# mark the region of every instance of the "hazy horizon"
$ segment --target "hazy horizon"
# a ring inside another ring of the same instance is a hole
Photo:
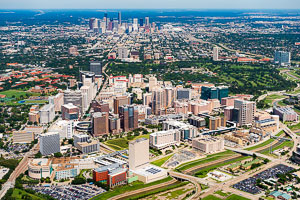
[[[209,0],[211,1],[203,0],[187,0],[183,1],[179,0],[152,0],[151,2],[144,0],[112,0],[110,1],[104,0],[47,0],[1,0],[0,7],[1,10],[8,9],[76,9],[143,9],[186,9],[190,10],[213,9],[221,9],[228,10],[232,9],[261,10],[270,10],[277,9],[283,10],[290,9],[294,10],[300,8],[300,1],[298,0],[249,0]]]

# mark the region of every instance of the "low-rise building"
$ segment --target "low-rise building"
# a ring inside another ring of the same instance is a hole
[[[177,129],[171,129],[171,130],[155,132],[155,133],[150,134],[150,146],[156,149],[163,149],[176,144],[180,142],[180,131]]]
[[[205,153],[211,153],[219,151],[224,150],[224,140],[221,138],[214,137],[208,136],[209,137],[194,138],[192,141],[192,148],[196,150],[198,150]]]
[[[28,176],[34,179],[39,179],[44,178],[51,177],[53,170],[52,165],[52,161],[51,159],[43,158],[41,159],[33,159],[28,162]]]
[[[13,134],[13,143],[31,143],[34,139],[34,133],[29,131],[14,131]]]

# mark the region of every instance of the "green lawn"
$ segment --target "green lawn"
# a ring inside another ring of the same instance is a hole
[[[15,188],[13,191],[12,197],[18,200],[22,199],[22,195],[26,195],[30,196],[32,200],[41,200],[45,199],[38,196],[28,193],[26,191]]]
[[[20,98],[18,97],[23,96],[25,99],[26,95],[27,94],[31,96],[38,96],[41,94],[37,93],[32,93],[20,90],[8,90],[6,91],[0,92],[0,94],[6,95],[6,97],[12,98],[14,96],[16,98]]]
[[[226,151],[214,154],[207,155],[207,156],[208,157],[193,161],[192,161],[182,164],[176,168],[176,170],[183,171],[201,164],[205,163],[210,162],[221,159],[225,157],[227,157],[237,154],[229,150]]]
[[[221,190],[217,191],[214,193],[217,194],[221,196],[226,197],[230,195],[232,193],[228,192],[230,193],[227,193]]]
[[[207,172],[208,174],[209,172],[214,170],[220,167],[234,163],[251,158],[251,156],[244,156],[233,160],[227,161],[217,164],[213,165],[214,166],[209,166],[200,170],[195,173],[195,177],[196,176],[200,178],[203,178],[207,176]]]
[[[172,154],[170,155],[169,155],[160,159],[156,160],[150,163],[152,164],[160,167],[161,166],[170,158],[174,155]]]
[[[224,200],[250,200],[250,199],[234,194],[231,195]],[[208,195],[208,196],[202,199],[203,200],[221,200],[221,198],[219,198],[213,195]]]
[[[299,130],[300,128],[300,123],[298,123],[298,124],[290,126],[289,127],[292,131]]]
[[[209,195],[201,199],[204,200],[222,200],[222,199],[217,197],[213,195]]]
[[[250,199],[234,194],[233,194],[231,195],[230,196],[225,199],[227,200],[250,200]]]
[[[131,191],[139,189],[144,188],[162,183],[167,182],[173,179],[171,177],[167,177],[167,178],[157,181],[150,183],[146,184],[142,183],[144,182],[136,181],[130,184],[122,186],[116,187],[109,191],[101,194],[90,199],[95,200],[105,200],[117,195]]]
[[[252,147],[244,149],[246,150],[250,150],[248,151],[254,150],[258,148],[260,148],[269,144],[273,142],[275,139],[270,139],[262,143]],[[285,132],[282,131],[280,132],[275,136],[279,136]]]
[[[106,141],[105,144],[116,150],[118,150],[127,149],[128,147],[128,140],[124,138],[118,138],[120,139],[115,139]]]
[[[278,146],[272,147],[272,151],[273,151],[284,148],[285,147],[287,147],[292,148],[294,144],[294,142],[292,141],[285,141],[279,145]],[[271,155],[269,149],[267,149],[262,152],[261,153],[265,155]]]
[[[141,138],[145,138],[149,139],[150,135],[151,134],[147,134],[145,135],[140,135],[135,137],[131,140],[129,140],[125,137],[116,139],[112,139],[105,142],[104,143],[108,146],[114,149],[115,150],[119,151],[120,150],[128,149],[128,144],[129,146],[128,142],[134,140]]]
[[[131,196],[127,199],[133,200],[136,200],[151,196],[159,193],[165,192],[169,190],[175,189],[176,188],[181,187],[189,183],[190,182],[177,182],[176,184],[168,185],[154,190],[143,193],[137,194],[139,195]],[[175,192],[177,193],[173,193],[174,196],[179,194],[180,196],[179,192]]]

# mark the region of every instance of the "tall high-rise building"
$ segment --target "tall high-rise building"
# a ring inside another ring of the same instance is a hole
[[[93,136],[99,136],[110,133],[109,132],[109,128],[108,113],[106,112],[94,112],[92,116],[92,132]]]
[[[59,133],[55,132],[49,132],[51,133],[41,134],[40,137],[40,151],[43,156],[55,153],[60,152],[60,137]]]
[[[157,88],[157,78],[155,77],[150,77],[149,80],[149,89],[150,93],[156,86]]]
[[[91,18],[89,21],[89,26],[90,30],[95,30],[93,29],[98,27],[96,27],[97,21],[97,19],[95,18]]]
[[[254,120],[254,116],[256,108],[256,106],[255,102],[253,102],[242,100],[235,100],[234,103],[234,108],[237,112],[237,121],[240,126],[249,125],[247,124],[252,124],[253,120]]]
[[[210,87],[202,86],[201,91],[201,99],[207,100],[210,99],[218,99],[221,103],[221,99],[225,97],[228,97],[229,91],[227,86]]]
[[[177,89],[177,99],[179,100],[183,99],[187,99],[190,100],[191,98],[191,89],[187,88],[181,88]]]
[[[284,66],[290,65],[291,61],[291,56],[290,52],[279,51],[275,51],[274,59],[274,63],[279,65]]]
[[[166,87],[164,90],[165,93],[164,98],[164,103],[163,103],[168,109],[168,107],[172,107],[173,105],[173,103],[176,97],[176,93],[175,88],[170,87]]]
[[[119,113],[121,125],[121,127],[125,132],[139,128],[138,127],[138,107],[133,105],[124,105],[120,107],[119,108]]]
[[[129,168],[130,170],[134,170],[145,167],[145,166],[149,165],[149,140],[145,138],[140,138],[142,139],[139,139],[129,142]]]
[[[149,26],[148,27],[150,26],[150,22],[149,17],[145,17],[145,26]]]
[[[213,48],[213,61],[218,61],[219,59],[219,52],[220,48],[216,46]]]
[[[144,22],[143,18],[140,18],[139,23],[140,27],[143,27],[144,26]]]
[[[47,124],[53,121],[55,117],[55,112],[54,105],[52,104],[48,104],[44,105],[40,110],[39,113],[40,119],[40,123],[43,124]]]
[[[94,76],[98,76],[102,75],[102,62],[98,61],[91,61],[90,64],[90,71],[94,73],[96,75]]]
[[[165,97],[165,93],[163,89],[159,88],[153,91],[152,92],[152,113],[158,115],[159,115],[162,108],[165,108],[163,107],[167,105],[164,104],[165,100],[164,102]]]
[[[119,59],[123,59],[128,58],[129,53],[127,48],[125,47],[119,47],[118,50],[118,57]]]
[[[121,13],[122,12],[118,12],[118,23],[121,24],[122,24]]]
[[[128,96],[117,96],[114,100],[114,113],[117,114],[119,113],[119,107],[125,105],[130,104],[130,100]]]
[[[80,110],[81,116],[83,113],[83,99],[82,94],[80,90],[74,90],[76,91],[70,90],[65,90],[64,93],[64,103],[67,104],[71,103],[79,108]]]

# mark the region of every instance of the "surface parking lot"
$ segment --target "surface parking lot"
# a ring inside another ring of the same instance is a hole
[[[257,194],[261,192],[261,189],[257,186],[256,185],[256,181],[257,179],[266,180],[270,178],[276,178],[276,175],[279,174],[283,174],[288,172],[294,169],[294,168],[284,165],[280,164],[281,165],[277,165],[251,177],[242,181],[238,183],[233,185],[233,188],[247,192],[253,194]]]
[[[40,193],[49,195],[56,199],[61,200],[87,200],[93,197],[102,193],[106,192],[106,190],[102,189],[102,188],[91,185],[70,185],[66,186],[58,186],[44,187],[42,186],[30,188],[35,191]]]

